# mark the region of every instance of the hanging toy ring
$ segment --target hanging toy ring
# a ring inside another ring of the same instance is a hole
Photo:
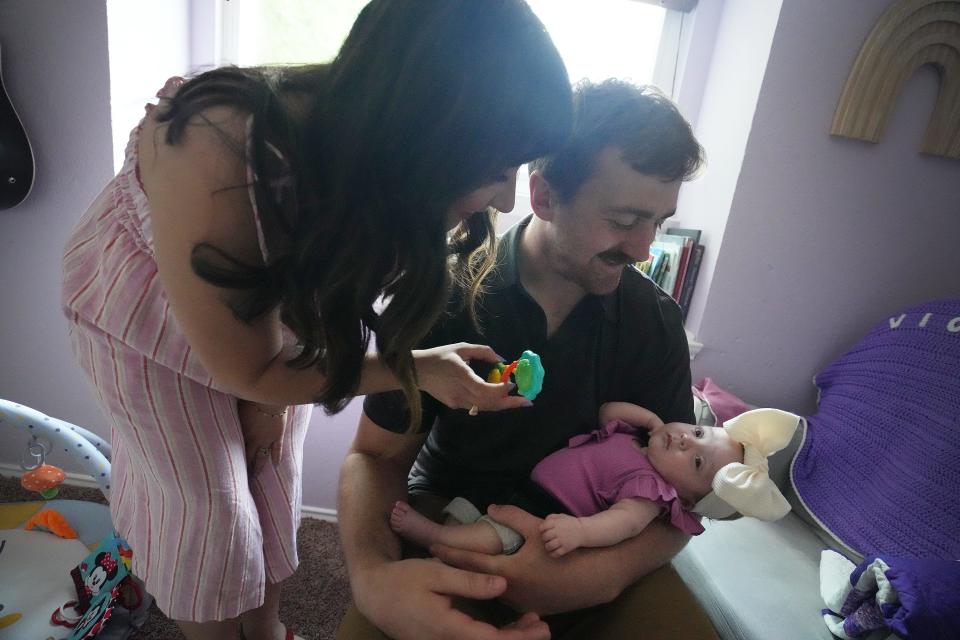
[[[52,445],[48,440],[32,435],[31,440],[28,444],[20,460],[20,466],[23,471],[30,471],[41,467],[45,462],[45,457],[52,449]]]

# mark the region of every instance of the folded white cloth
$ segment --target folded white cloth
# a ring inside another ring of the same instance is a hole
[[[884,561],[877,558],[868,571],[863,572],[855,584],[851,582],[851,575],[858,566],[834,550],[823,550],[821,554],[820,571],[820,592],[827,608],[822,611],[824,622],[833,635],[844,640],[899,640],[899,636],[885,629],[877,629],[853,636],[847,634],[845,628],[846,617],[833,612],[840,612],[848,608],[851,592],[858,589],[861,594],[874,594],[877,603],[896,603],[899,596],[886,577],[885,572],[888,568]]]

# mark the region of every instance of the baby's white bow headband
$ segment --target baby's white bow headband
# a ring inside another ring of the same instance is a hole
[[[773,521],[783,517],[790,511],[790,505],[770,477],[767,457],[783,449],[789,444],[800,421],[800,417],[791,413],[776,409],[762,408],[746,412],[726,421],[724,427],[730,437],[744,446],[744,461],[727,464],[717,472],[712,482],[712,491],[695,505],[693,512],[715,519],[727,518],[737,512],[763,520]]]

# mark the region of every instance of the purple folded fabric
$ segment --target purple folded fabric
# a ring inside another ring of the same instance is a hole
[[[843,619],[843,633],[855,638],[877,629],[888,629],[906,640],[942,640],[960,637],[960,562],[949,560],[870,556],[851,573],[850,580],[852,587],[840,611],[832,614]],[[881,588],[877,573],[883,574],[893,589]]]
[[[806,437],[790,469],[795,490],[807,509],[835,537],[861,555],[880,554],[948,559],[960,558],[960,396],[960,300],[944,300],[914,306],[883,320],[862,340],[815,377],[821,394],[817,413],[809,417]]]

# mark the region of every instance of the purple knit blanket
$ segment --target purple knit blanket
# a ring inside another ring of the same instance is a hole
[[[857,344],[815,377],[820,394],[817,413],[809,417],[806,437],[793,462],[790,473],[795,490],[812,515],[836,538],[863,556],[871,554],[960,559],[960,300],[943,300],[914,306],[883,320]]]

